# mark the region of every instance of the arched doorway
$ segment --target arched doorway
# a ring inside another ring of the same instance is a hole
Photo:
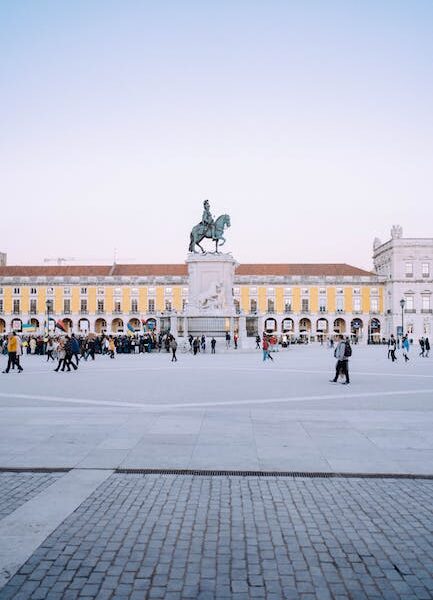
[[[370,344],[379,344],[381,341],[381,325],[379,319],[375,318],[372,318],[369,323],[369,327],[368,342]]]
[[[157,323],[155,318],[151,318],[147,319],[145,323],[144,323],[146,331],[155,331]]]
[[[351,322],[351,335],[352,339],[356,344],[361,338],[362,340],[363,326],[363,321],[359,318],[354,318]]]
[[[299,333],[300,337],[303,342],[308,342],[310,341],[311,329],[311,323],[310,319],[306,318],[302,318],[299,323]]]
[[[128,323],[128,330],[130,325],[131,326],[135,332],[139,332],[141,328],[141,324],[139,319],[137,318],[131,318]]]
[[[95,332],[98,334],[106,333],[107,329],[107,324],[106,320],[102,318],[98,318],[95,322]]]
[[[71,319],[69,318],[66,318],[62,319],[62,320],[64,327],[65,325],[66,333],[70,333],[71,332],[73,327],[73,323]]]
[[[14,331],[18,331],[18,332],[22,331],[22,320],[19,318],[13,318],[11,324],[11,330]]]
[[[123,324],[123,320],[120,318],[114,318],[112,322],[111,329],[113,333],[123,333],[124,326]]]
[[[264,325],[264,329],[267,334],[269,334],[277,332],[277,322],[275,318],[267,318],[265,321]]]
[[[81,333],[86,334],[90,331],[90,323],[88,319],[87,318],[83,318],[78,321],[78,328]]]
[[[346,325],[345,320],[341,318],[337,318],[334,322],[334,332],[337,334],[344,334],[346,331]]]
[[[2,319],[0,319],[0,333],[5,333],[6,331],[6,324],[4,320]]]
[[[294,322],[292,318],[284,318],[282,322],[282,332],[287,334],[288,333],[293,333],[294,331]]]
[[[323,341],[328,335],[329,331],[329,327],[328,320],[325,318],[321,318],[317,320],[316,325],[316,330],[317,338],[319,341]]]

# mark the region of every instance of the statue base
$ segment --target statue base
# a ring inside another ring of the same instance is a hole
[[[188,266],[189,284],[189,292],[188,303],[185,309],[185,316],[207,317],[234,317],[236,312],[234,304],[233,291],[235,269],[238,264],[231,254],[225,254],[213,253],[207,254],[189,253],[186,262]]]

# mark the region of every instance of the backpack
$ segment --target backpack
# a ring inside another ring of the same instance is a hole
[[[349,341],[346,341],[345,344],[344,357],[346,358],[351,357],[352,353],[352,349]]]

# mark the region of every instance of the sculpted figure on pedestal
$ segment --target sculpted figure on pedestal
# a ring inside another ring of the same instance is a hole
[[[206,252],[200,244],[205,237],[215,242],[215,252],[218,253],[218,244],[223,245],[226,241],[223,235],[225,227],[231,227],[230,218],[228,214],[220,215],[215,221],[210,211],[209,201],[205,200],[203,204],[204,208],[201,222],[192,229],[190,236],[189,252],[195,252],[195,246],[199,247],[204,254]]]

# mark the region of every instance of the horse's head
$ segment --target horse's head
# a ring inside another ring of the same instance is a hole
[[[230,227],[231,226],[230,217],[228,214],[223,214],[218,217],[215,222],[216,226],[218,226],[224,228],[224,226]]]

